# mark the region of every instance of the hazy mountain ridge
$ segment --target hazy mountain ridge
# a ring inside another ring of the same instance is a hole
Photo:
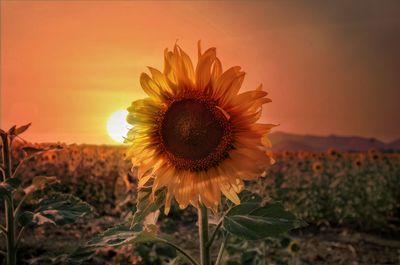
[[[342,136],[332,135],[326,136],[304,135],[293,134],[282,132],[275,132],[270,134],[270,139],[273,145],[273,151],[324,151],[330,148],[333,148],[339,151],[365,151],[372,148],[379,150],[386,151],[390,150],[393,151],[400,151],[400,138],[389,143],[386,143],[375,138],[370,138],[355,136]]]
[[[338,151],[366,151],[372,148],[382,151],[391,151],[400,152],[400,138],[387,143],[375,138],[371,138],[356,136],[345,136],[331,135],[327,136],[305,135],[282,132],[272,132],[269,136],[272,143],[272,150],[277,152],[282,151],[325,151],[330,148],[334,148]],[[50,142],[46,143],[44,142],[40,143],[30,142],[29,141],[24,143],[16,139],[14,141],[14,145],[23,145],[27,146],[31,145],[46,146],[51,146],[58,145],[62,146],[69,145],[77,145],[91,147],[103,146],[103,147],[128,148],[130,145],[117,144],[113,145],[107,144],[96,144],[74,143]],[[1,141],[0,143],[0,149],[1,147]]]
[[[396,150],[400,150],[400,138],[391,142],[390,143],[389,145],[394,149]]]

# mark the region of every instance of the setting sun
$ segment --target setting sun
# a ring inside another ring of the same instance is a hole
[[[132,126],[127,123],[126,118],[128,111],[126,110],[118,110],[113,113],[108,120],[107,125],[107,131],[110,137],[117,142],[122,143],[124,142],[124,138],[129,130],[129,128]]]

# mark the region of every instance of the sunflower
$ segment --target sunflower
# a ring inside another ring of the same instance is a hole
[[[356,158],[353,162],[356,167],[357,168],[361,168],[363,164],[363,159],[360,155],[360,157]]]
[[[300,241],[296,240],[292,240],[288,246],[288,252],[292,255],[296,255],[300,250]]]
[[[148,98],[134,101],[128,109],[127,121],[132,125],[125,142],[132,144],[128,154],[132,159],[133,166],[138,168],[139,188],[152,179],[152,193],[164,187],[167,191],[165,207],[165,213],[169,211],[173,196],[183,210],[190,204],[198,208],[200,202],[208,208],[216,210],[220,202],[221,192],[230,200],[236,204],[240,203],[238,194],[244,187],[243,181],[258,178],[273,161],[270,152],[270,142],[266,135],[274,125],[257,123],[261,115],[262,105],[271,101],[260,85],[257,89],[239,93],[245,74],[238,65],[223,72],[220,60],[216,56],[216,48],[211,48],[202,53],[199,41],[198,46],[198,63],[194,69],[191,59],[177,44],[172,51],[164,50],[164,72],[148,67],[152,77],[145,73],[140,75],[140,83]]]
[[[332,148],[329,148],[327,151],[328,156],[332,159],[336,159],[337,158],[337,154],[338,154],[336,150]]]
[[[315,161],[314,163],[313,161],[312,168],[315,173],[321,173],[323,170],[323,166],[321,162],[319,161]]]

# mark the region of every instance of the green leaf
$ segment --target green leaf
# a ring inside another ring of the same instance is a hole
[[[132,218],[132,222],[131,227],[135,227],[141,230],[141,225],[145,219],[150,213],[155,212],[161,208],[165,201],[166,189],[162,189],[155,192],[154,198],[152,198],[152,192],[151,188],[143,188],[138,191],[137,205],[137,209]]]
[[[9,129],[7,133],[10,135],[14,135],[16,130],[16,125],[13,126]]]
[[[48,185],[59,182],[59,180],[54,176],[37,176],[33,178],[31,185],[25,188],[24,189],[25,194],[29,194],[37,190],[40,190],[44,188]]]
[[[228,260],[226,263],[226,265],[242,265],[238,262],[233,260]]]
[[[32,258],[25,261],[30,265],[34,265],[49,264],[65,264],[67,256],[66,254],[54,255],[53,255],[49,253],[45,253],[47,254],[43,254],[39,257]]]
[[[19,218],[19,223],[23,226],[29,225],[32,224],[40,225],[47,224],[47,223],[56,225],[56,222],[52,219],[46,216],[41,212],[38,212],[34,213],[29,211],[25,211],[27,212],[22,213]]]
[[[54,221],[56,224],[61,225],[74,222],[77,219],[93,213],[95,212],[93,207],[87,203],[76,197],[72,195],[68,194],[55,193],[39,201],[39,206],[36,212],[39,212],[46,217]]]
[[[175,257],[177,258],[174,258],[168,261],[166,261],[166,265],[179,265],[179,259],[180,261],[179,257]]]
[[[257,240],[269,237],[276,237],[294,228],[298,227],[300,223],[292,213],[286,211],[280,203],[272,203],[264,206],[260,206],[256,203],[245,203],[233,207],[225,216],[223,222],[223,227],[229,232],[237,236],[250,240]]]
[[[29,156],[30,156],[41,153],[42,152],[46,151],[46,150],[42,148],[28,147],[23,147],[22,150]]]
[[[62,146],[58,145],[53,145],[55,146],[51,146],[44,148],[28,147],[30,146],[24,147],[21,149],[26,153],[28,157],[31,157],[35,155],[39,154],[43,152],[54,150],[58,150],[62,149]]]
[[[5,181],[1,182],[0,183],[0,199],[3,199],[7,197],[10,198],[12,194],[12,192],[20,186],[21,182],[21,181],[16,178],[10,178]]]
[[[241,204],[246,203],[255,203],[259,204],[262,202],[262,198],[261,196],[257,194],[247,190],[243,190],[238,194]],[[228,200],[227,201],[228,207],[230,208],[235,206],[236,204]]]
[[[78,263],[89,258],[94,255],[97,250],[103,247],[116,247],[127,244],[134,244],[148,242],[163,241],[163,239],[156,237],[156,228],[155,223],[158,217],[158,211],[165,201],[166,190],[164,189],[156,191],[153,198],[151,187],[145,187],[140,189],[139,188],[137,200],[136,211],[132,217],[131,226],[124,224],[109,229],[95,237],[85,244],[81,246],[70,256],[69,261],[73,263]]]
[[[25,211],[18,216],[18,221],[19,223],[22,227],[25,226],[29,225],[35,222],[31,221],[33,220],[33,217],[34,213],[29,211]]]
[[[232,208],[228,211],[227,215],[231,216],[240,215],[246,215],[250,213],[252,211],[260,207],[260,204],[256,203],[251,203],[242,203]]]
[[[13,136],[17,136],[25,132],[31,125],[31,123],[28,123],[28,124],[20,126],[21,127],[15,127],[15,128],[12,134]]]
[[[257,257],[259,253],[257,251],[253,250],[248,250],[241,253],[241,260],[240,264],[243,265],[255,265],[257,261]]]
[[[21,184],[21,181],[19,179],[15,178],[8,178],[5,183],[7,183],[8,186],[13,190],[17,189]]]
[[[72,262],[80,262],[89,258],[99,249],[107,246],[110,247],[115,247],[127,244],[132,244],[155,241],[159,241],[160,239],[156,237],[153,233],[146,231],[135,232],[125,225],[118,225],[103,232],[92,239],[84,245],[79,247],[70,255],[69,260]]]
[[[162,256],[167,257],[172,259],[177,257],[177,253],[176,249],[168,245],[158,245],[155,247],[155,251],[158,256]]]
[[[135,232],[129,229],[129,227],[125,225],[119,225],[109,229],[98,235],[89,241],[87,245],[100,247],[109,246],[116,246],[120,244],[126,240],[126,239],[131,237],[135,235]]]
[[[69,194],[65,194],[55,193],[39,201],[38,208],[33,212],[25,212],[20,216],[19,222],[24,226],[30,224],[43,225],[41,224],[49,223],[58,225],[62,225],[74,222],[76,220],[87,215],[95,213],[93,207],[76,197]]]
[[[239,196],[241,203],[260,203],[262,202],[262,198],[261,196],[257,194],[247,190],[243,190],[243,191],[239,193]]]

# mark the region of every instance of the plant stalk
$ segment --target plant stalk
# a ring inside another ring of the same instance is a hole
[[[5,199],[4,205],[5,205],[6,232],[7,242],[7,265],[16,265],[16,256],[15,233],[14,209],[12,194],[9,198]],[[2,141],[3,145],[3,152],[4,174],[4,181],[5,181],[12,176],[11,160],[10,143],[9,138],[7,134],[1,134]]]
[[[198,211],[198,225],[199,229],[200,247],[200,264],[203,265],[211,265],[210,252],[210,247],[208,244],[208,212],[206,207],[201,203],[200,204]]]
[[[223,254],[226,244],[229,235],[227,234],[223,236],[225,237],[224,238],[221,244],[218,254],[217,259],[215,263],[215,265],[220,265],[220,264],[222,260]]]
[[[9,143],[8,135],[6,134],[1,134],[1,139],[3,144],[2,153],[2,157],[4,169],[4,176],[3,181],[5,181],[12,176],[11,165],[11,153],[9,149],[10,148]]]
[[[171,242],[170,242],[166,240],[160,239],[157,241],[155,242],[160,242],[168,245],[174,248],[179,252],[185,257],[186,257],[189,262],[193,265],[199,265],[193,257],[189,255],[186,251]]]
[[[6,217],[7,237],[7,265],[16,265],[16,256],[15,233],[14,218],[13,211],[14,213],[13,200],[11,197],[10,199],[5,201],[6,213]]]
[[[223,219],[221,219],[218,223],[208,242],[207,245],[207,246],[211,248],[213,242],[215,238],[218,233],[219,230],[222,225]]]
[[[19,244],[21,240],[23,234],[26,227],[27,226],[23,226],[19,231],[17,238],[16,236],[16,240],[15,244],[17,250],[19,245]]]

